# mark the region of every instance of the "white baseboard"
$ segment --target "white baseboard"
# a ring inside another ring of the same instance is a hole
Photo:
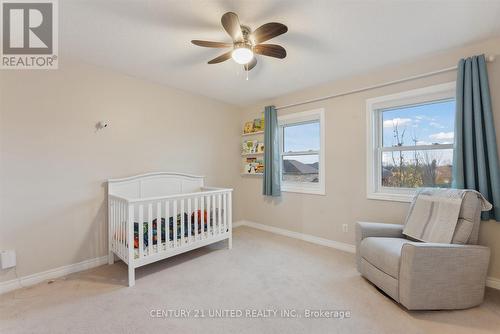
[[[233,223],[233,228],[241,226],[247,226],[262,230],[281,235],[305,241],[324,246],[337,249],[343,251],[351,253],[355,253],[355,246],[350,244],[345,243],[323,238],[301,233],[279,228],[250,221],[243,220]]]
[[[233,229],[242,226],[247,226],[262,230],[281,235],[305,241],[320,245],[337,249],[343,251],[351,253],[355,253],[355,246],[350,244],[335,241],[314,236],[291,231],[262,224],[244,220],[233,223]],[[486,282],[486,286],[492,288],[500,290],[500,279],[493,277],[488,277]]]
[[[500,280],[499,278],[491,277],[487,277],[486,286],[491,288],[500,290]]]
[[[233,222],[232,225],[233,229],[238,227],[246,225],[243,223],[246,222],[241,220],[239,221]]]
[[[17,289],[37,284],[46,280],[58,278],[77,272],[89,269],[103,265],[108,262],[108,256],[104,256],[102,257],[94,258],[77,263],[52,269],[42,272],[26,276],[3,282],[0,282],[0,294],[2,294]]]

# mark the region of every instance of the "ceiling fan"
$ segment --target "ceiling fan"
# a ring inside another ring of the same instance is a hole
[[[286,57],[286,51],[282,46],[274,44],[261,44],[288,31],[288,27],[280,23],[273,22],[265,24],[253,31],[247,26],[240,24],[238,17],[234,12],[227,12],[222,16],[221,21],[223,27],[233,40],[232,43],[206,41],[200,40],[191,40],[193,44],[198,46],[216,48],[231,48],[233,49],[209,61],[208,64],[216,64],[227,60],[231,58],[237,63],[243,65],[245,70],[249,71],[255,67],[257,62],[256,54],[266,56],[282,59]]]

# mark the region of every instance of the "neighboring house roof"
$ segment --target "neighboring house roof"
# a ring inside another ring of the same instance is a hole
[[[317,174],[318,172],[317,163],[311,164],[305,164],[300,162],[296,160],[284,160],[284,165],[283,163],[284,171],[285,173],[306,174]]]

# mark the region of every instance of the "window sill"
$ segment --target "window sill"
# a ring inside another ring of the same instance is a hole
[[[283,192],[296,193],[308,194],[317,195],[322,195],[322,196],[326,195],[325,190],[320,187],[316,188],[303,187],[297,186],[286,186],[282,185],[281,187],[281,191]]]
[[[367,194],[367,199],[376,200],[392,201],[399,202],[411,203],[413,199],[414,195],[413,194],[391,193],[373,192]]]

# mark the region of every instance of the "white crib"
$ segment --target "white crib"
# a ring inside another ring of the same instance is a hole
[[[108,180],[108,206],[109,264],[113,264],[115,255],[128,265],[128,285],[132,287],[135,283],[135,268],[223,240],[228,238],[228,248],[232,248],[232,189],[216,188],[205,188],[203,177],[177,173],[160,172],[146,174],[125,178]]]

